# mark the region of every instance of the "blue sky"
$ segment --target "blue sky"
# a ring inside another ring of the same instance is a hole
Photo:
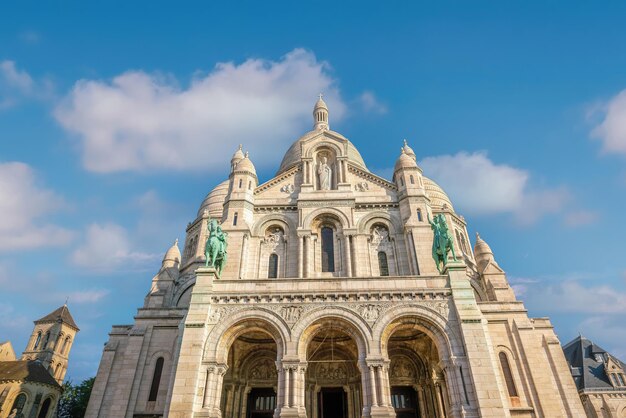
[[[289,144],[311,127],[311,108],[321,90],[329,102],[331,127],[349,137],[358,147],[370,169],[388,178],[404,138],[412,145],[426,174],[445,187],[457,210],[466,217],[472,238],[477,230],[488,243],[532,316],[549,316],[563,344],[581,333],[626,361],[626,262],[624,257],[626,178],[626,4],[617,2],[427,2],[360,2],[332,3],[266,2],[168,4],[159,2],[22,2],[0,5],[0,340],[10,339],[19,353],[23,350],[34,320],[69,300],[70,309],[81,329],[72,352],[68,377],[77,381],[94,375],[111,325],[132,322],[165,251],[194,217],[204,195],[227,176],[228,160],[240,142],[249,150],[262,182],[271,178]]]

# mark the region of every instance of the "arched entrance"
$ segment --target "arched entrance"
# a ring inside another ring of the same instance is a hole
[[[331,322],[320,328],[313,336],[307,348],[306,399],[307,417],[316,418],[355,418],[360,417],[362,408],[361,393],[361,377],[358,365],[358,348],[353,338],[340,328]]]
[[[450,413],[450,406],[447,386],[444,372],[441,368],[441,360],[437,344],[415,318],[403,318],[393,322],[388,326],[387,354],[390,361],[389,372],[389,380],[392,404],[398,418],[448,417]]]
[[[247,330],[238,335],[232,342],[228,350],[227,369],[223,377],[220,405],[221,416],[225,418],[273,418],[277,405],[278,377],[276,363],[278,356],[278,351],[276,343],[270,329],[265,329],[261,321],[247,321],[237,326]]]

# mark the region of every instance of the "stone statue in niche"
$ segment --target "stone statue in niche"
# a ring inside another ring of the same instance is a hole
[[[389,244],[389,233],[387,229],[380,226],[376,226],[372,232],[372,236],[371,241],[372,245],[377,247],[383,245]]]
[[[332,170],[328,164],[327,157],[323,157],[321,162],[318,165],[317,174],[318,172],[319,180],[320,190],[330,190],[331,186]]]

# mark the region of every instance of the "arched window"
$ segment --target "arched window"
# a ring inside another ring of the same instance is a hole
[[[60,363],[58,364],[57,365],[55,369],[54,375],[57,379],[58,378],[60,377],[59,372],[61,368],[61,364]]]
[[[513,377],[507,356],[504,352],[499,352],[499,358],[501,366],[505,379],[506,384],[508,391],[510,397],[518,397],[518,394],[515,385]]]
[[[59,334],[56,339],[55,343],[54,348],[56,351],[59,351],[61,347],[61,342],[63,339],[63,333],[59,333]]]
[[[252,184],[251,181],[249,181],[248,186],[248,190],[252,190],[251,189]]]
[[[233,218],[233,226],[236,226],[237,225],[238,217],[238,212],[235,212]]]
[[[334,251],[333,232],[332,228],[328,227],[323,227],[321,230],[321,238],[322,250],[321,248],[322,256],[322,272],[335,272],[334,261]]]
[[[413,175],[410,175],[410,182],[411,184],[415,184],[414,177]]]
[[[242,188],[242,179],[239,179],[238,187],[241,188]]]
[[[68,335],[64,341],[63,346],[61,352],[62,354],[66,354],[66,352],[69,348],[70,338]]]
[[[37,417],[40,418],[46,418],[47,415],[49,411],[51,404],[51,398],[47,398],[43,403],[39,413]]]
[[[17,410],[18,414],[18,416],[22,413],[27,400],[26,394],[22,393],[20,393],[15,399],[12,407],[9,411]]]
[[[417,209],[417,217],[419,222],[422,222],[423,220],[421,209]]]
[[[44,341],[42,347],[42,349],[46,349],[49,342],[50,336],[50,332],[48,331],[45,336]]]
[[[274,253],[271,253],[269,257],[268,274],[268,278],[277,278],[278,276],[278,255]]]
[[[379,251],[378,254],[378,260],[379,266],[380,276],[389,276],[389,271],[387,257],[386,253],[383,251]]]
[[[34,344],[33,349],[36,350],[38,348],[41,341],[42,334],[40,330],[37,335],[36,340]]]
[[[148,401],[156,401],[157,399],[158,393],[162,372],[164,361],[164,357],[159,357],[156,362],[152,381],[151,385],[150,390]]]

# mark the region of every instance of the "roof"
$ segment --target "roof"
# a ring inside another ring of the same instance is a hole
[[[45,322],[62,322],[78,330],[79,330],[73,318],[68,309],[67,305],[64,305],[47,315],[35,321],[34,320],[35,324]]]
[[[586,390],[611,390],[614,388],[605,372],[606,357],[604,353],[610,356],[626,370],[626,364],[621,361],[585,337],[579,336],[564,346],[563,350],[576,384],[579,391]],[[595,354],[601,354],[604,359],[603,361],[596,361]]]
[[[45,384],[60,388],[58,383],[40,361],[34,360],[21,360],[19,361],[0,361],[0,382],[5,381],[21,381],[39,383]]]

